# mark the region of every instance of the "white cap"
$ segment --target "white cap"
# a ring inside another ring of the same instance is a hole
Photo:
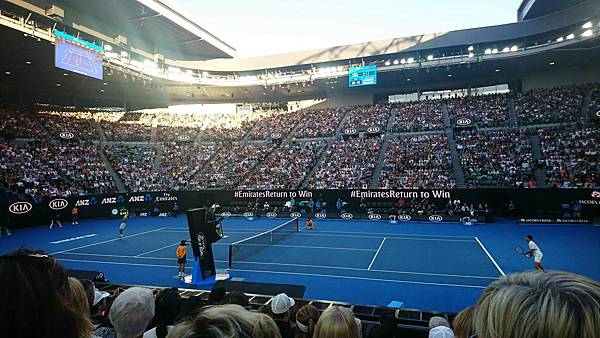
[[[110,296],[110,294],[109,293],[104,291],[100,291],[97,289],[95,289],[94,293],[94,297],[92,306],[95,306],[103,299]]]
[[[429,332],[429,338],[454,338],[454,332],[449,327],[441,326],[440,326],[432,328]]]
[[[152,290],[139,287],[133,287],[126,290],[119,295],[113,303],[109,313],[109,319],[116,331],[118,337],[136,337],[144,333],[147,326],[154,316],[155,312],[155,304]]]
[[[289,311],[289,309],[295,305],[295,301],[284,293],[281,293],[272,298],[271,305],[271,309],[274,314],[282,314],[288,311]]]

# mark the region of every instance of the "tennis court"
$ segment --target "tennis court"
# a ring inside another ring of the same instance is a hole
[[[229,272],[233,279],[242,280],[306,285],[306,298],[339,300],[362,304],[386,305],[393,301],[402,301],[406,307],[455,311],[474,302],[485,286],[506,272],[520,271],[531,268],[530,262],[514,253],[514,243],[520,244],[524,226],[493,224],[466,228],[458,224],[406,223],[391,224],[384,221],[330,220],[317,221],[315,230],[307,231],[300,219],[299,232],[287,232],[273,243],[265,244],[264,235],[236,246],[236,253]],[[116,238],[118,221],[94,220],[51,230],[38,228],[15,233],[10,239],[2,238],[2,251],[6,252],[23,245],[40,248],[52,253],[68,268],[104,271],[112,282],[145,285],[178,286],[177,267],[173,252],[181,240],[190,238],[185,218],[137,217],[130,219],[124,240]],[[230,244],[255,236],[285,223],[289,219],[258,219],[253,221],[231,217],[223,222],[224,238],[213,246],[217,270],[229,269]],[[592,231],[597,239],[598,230],[581,227],[578,231]],[[191,249],[188,254],[188,272],[191,272]]]

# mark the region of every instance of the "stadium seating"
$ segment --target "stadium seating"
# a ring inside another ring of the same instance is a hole
[[[507,126],[509,121],[507,95],[505,94],[494,94],[496,95],[474,96],[470,96],[446,100],[451,121],[455,121],[466,118],[469,119],[480,128],[498,127]]]

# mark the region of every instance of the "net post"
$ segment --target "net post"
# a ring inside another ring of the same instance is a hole
[[[296,232],[299,232],[299,218],[297,217],[295,217],[295,220]]]
[[[228,267],[231,268],[232,266],[232,251],[233,247],[231,243],[228,247],[229,250],[228,255],[229,256],[228,263]]]

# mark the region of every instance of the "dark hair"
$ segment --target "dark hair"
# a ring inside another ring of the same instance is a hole
[[[168,325],[173,325],[181,310],[181,297],[177,288],[170,288],[161,291],[156,297],[155,304],[156,335],[159,338],[164,338],[168,335],[167,328]]]
[[[533,240],[533,236],[529,234],[526,236],[529,240]]]
[[[235,290],[228,292],[223,298],[220,303],[223,305],[224,304],[236,304],[245,307],[249,305],[249,302],[247,296],[243,293],[239,291]]]
[[[396,319],[393,312],[385,312],[380,318],[379,325],[372,329],[367,338],[389,338],[396,337],[397,326]]]
[[[40,250],[20,249],[16,252],[6,255],[0,256],[0,297],[0,332],[14,338],[37,337],[60,338],[80,338],[83,330],[80,326],[79,315],[67,300],[68,285],[66,271],[57,261]]]
[[[209,296],[208,301],[210,303],[216,304],[221,302],[224,297],[226,293],[226,289],[224,287],[220,286],[213,285],[211,292]]]
[[[181,246],[185,246],[186,245],[186,241],[185,240],[181,240],[180,244]]]

